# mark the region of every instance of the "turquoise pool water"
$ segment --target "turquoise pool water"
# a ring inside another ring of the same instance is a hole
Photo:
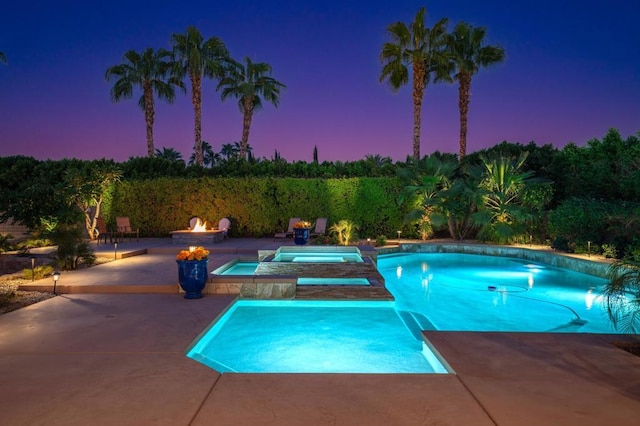
[[[215,274],[226,275],[253,275],[259,263],[257,262],[242,261],[238,261],[238,262],[234,264],[228,268],[221,271],[220,272],[214,271]]]
[[[421,330],[599,333],[616,333],[601,306],[600,291],[606,280],[585,274],[519,259],[463,254],[416,254],[379,255],[377,266],[396,302],[252,301],[240,300],[231,307],[190,350],[188,356],[221,372],[268,373],[447,373],[446,363],[422,341]]]
[[[212,327],[189,352],[188,356],[220,372],[269,373],[447,373],[446,369],[435,356],[405,325],[394,309],[393,302],[357,302],[277,301],[257,301],[239,300]]]
[[[452,331],[492,331],[616,333],[601,306],[601,289],[606,280],[585,274],[519,259],[463,254],[425,254],[416,253],[379,256],[378,269],[385,279],[385,284],[396,300],[396,309],[421,315],[427,318],[433,329]]]

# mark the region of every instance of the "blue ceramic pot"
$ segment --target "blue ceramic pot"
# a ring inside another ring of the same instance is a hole
[[[186,260],[176,260],[178,265],[179,281],[180,286],[185,292],[184,298],[191,299],[202,298],[202,291],[207,283],[208,275],[207,267],[208,259],[203,260],[196,260],[192,261]]]
[[[307,228],[295,228],[294,231],[294,243],[297,245],[304,245],[308,242],[309,234],[310,230]]]

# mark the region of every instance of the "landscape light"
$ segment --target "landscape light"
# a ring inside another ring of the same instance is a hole
[[[35,257],[31,257],[31,263],[32,281],[36,280],[35,279],[35,274],[34,270],[35,266]]]
[[[60,273],[59,271],[55,271],[53,274],[54,285],[53,289],[53,293],[56,294],[56,286],[58,281],[60,277]]]

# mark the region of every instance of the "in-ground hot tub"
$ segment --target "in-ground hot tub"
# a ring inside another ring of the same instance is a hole
[[[307,247],[302,248],[296,247],[285,246],[280,248],[271,256],[266,257],[261,261],[270,262],[289,262],[300,263],[304,262],[311,263],[332,263],[355,262],[364,262],[363,257],[358,247],[352,246],[329,246]]]

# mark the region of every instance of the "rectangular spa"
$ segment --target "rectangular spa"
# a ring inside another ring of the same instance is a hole
[[[315,263],[332,263],[355,262],[363,262],[363,257],[358,247],[352,246],[321,246],[317,247],[280,247],[275,254],[264,259],[264,261],[279,262],[291,262],[298,263],[302,262]]]
[[[394,309],[393,302],[259,301],[240,300],[234,303],[232,307],[210,326],[209,330],[194,344],[187,354],[191,358],[222,373],[365,373],[382,374],[399,373],[418,374],[449,373],[439,355],[409,329]]]

